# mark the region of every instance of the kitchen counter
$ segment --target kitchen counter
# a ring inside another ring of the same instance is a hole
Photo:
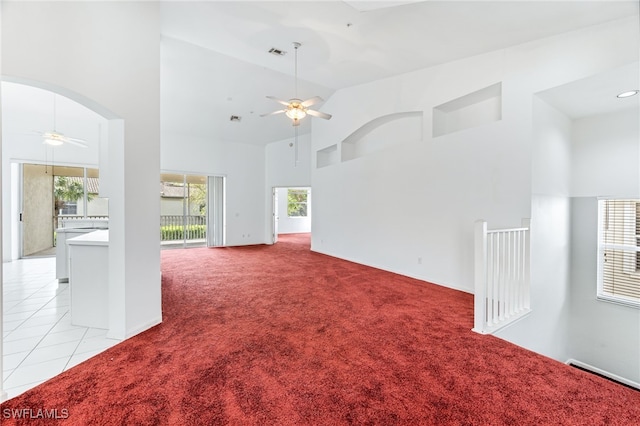
[[[95,230],[94,231],[82,234],[82,235],[67,240],[67,245],[85,245],[104,246],[108,246],[109,242],[109,230]]]

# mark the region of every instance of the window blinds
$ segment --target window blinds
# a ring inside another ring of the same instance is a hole
[[[616,200],[601,200],[601,225],[600,242],[601,280],[600,293],[605,296],[618,297],[622,299],[640,302],[640,200]]]

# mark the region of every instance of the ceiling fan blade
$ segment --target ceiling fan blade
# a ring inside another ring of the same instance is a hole
[[[67,137],[65,137],[67,141],[67,142],[74,143],[74,142],[80,145],[87,146],[88,146],[86,140],[82,139]]]
[[[325,113],[313,110],[308,109],[307,111],[306,109],[307,114],[315,117],[322,118],[327,120],[331,119],[332,115]]]
[[[317,96],[312,98],[311,98],[304,101],[300,104],[305,108],[315,104],[319,102],[323,102],[324,101],[321,97]]]
[[[70,144],[78,146],[78,147],[87,148],[88,146],[86,142],[79,139],[70,138],[66,138],[66,140],[65,142]]]
[[[279,110],[268,113],[262,114],[261,113],[260,117],[264,117],[272,115],[281,114],[279,113],[284,113],[287,111],[285,110]]]
[[[289,106],[289,102],[281,100],[272,96],[266,96],[267,98],[275,101],[283,105],[288,106]]]

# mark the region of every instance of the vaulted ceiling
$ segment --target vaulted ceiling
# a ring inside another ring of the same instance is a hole
[[[167,132],[241,143],[263,144],[292,137],[294,132],[290,122],[283,114],[265,117],[259,115],[281,108],[279,104],[267,99],[267,95],[286,100],[295,96],[293,42],[303,43],[298,52],[298,97],[304,99],[319,95],[326,99],[336,90],[474,55],[638,14],[638,1],[451,1],[189,1],[161,2],[162,59],[161,90],[163,132]],[[46,116],[50,102],[31,103],[11,90],[3,96],[3,109],[40,110],[38,116]],[[309,132],[312,118],[299,127],[302,133]],[[271,47],[286,52],[282,56],[269,53]],[[60,102],[58,114],[64,118],[64,102]],[[232,115],[240,117],[240,121],[229,121]],[[313,106],[323,112],[323,104]]]
[[[167,115],[162,119],[166,129],[210,136],[230,141],[261,144],[292,137],[293,131],[289,120],[283,115],[259,117],[263,113],[282,108],[265,96],[270,95],[286,100],[294,97],[294,67],[293,42],[303,43],[298,52],[298,97],[304,99],[319,95],[326,99],[337,89],[360,84],[553,35],[638,14],[638,2],[583,1],[365,1],[234,1],[230,2],[162,2],[162,31],[164,39],[164,69],[163,102]],[[303,121],[302,132],[309,132],[313,119]],[[268,53],[273,48],[286,52],[282,57]],[[242,118],[240,122],[229,122],[231,114]],[[198,105],[196,114],[188,107]]]

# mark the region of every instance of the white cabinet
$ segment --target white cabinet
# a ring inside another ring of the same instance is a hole
[[[94,232],[97,229],[91,228],[60,228],[56,230],[56,278],[61,282],[67,282],[69,277],[68,266],[69,259],[68,252],[67,240],[90,232]]]
[[[69,278],[71,323],[74,325],[108,329],[109,317],[108,264],[108,249],[109,237],[108,230],[100,230],[67,239],[69,259]]]

